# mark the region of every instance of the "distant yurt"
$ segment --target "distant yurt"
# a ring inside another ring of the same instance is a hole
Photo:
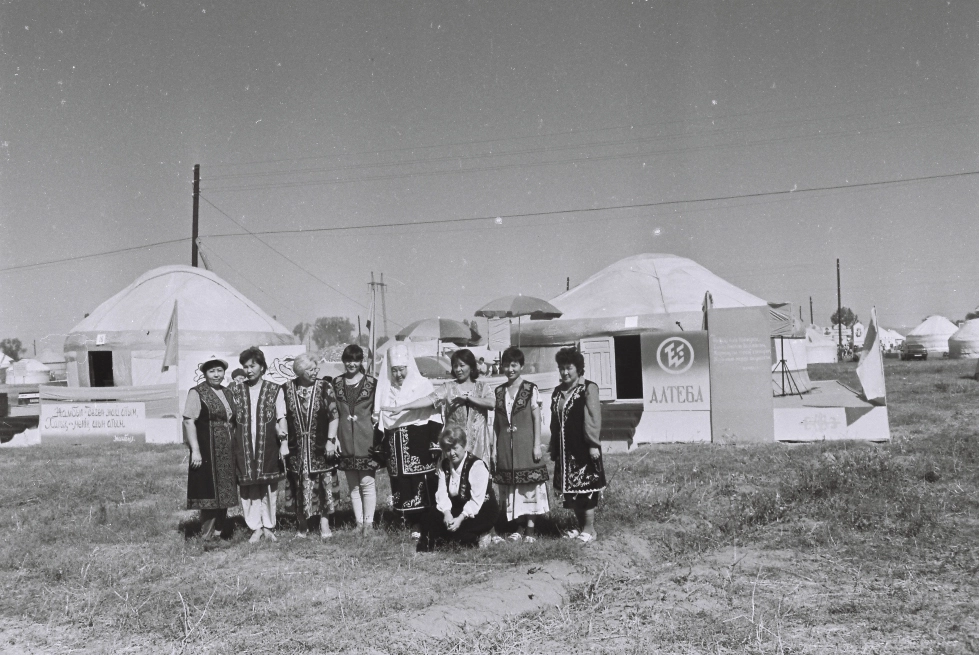
[[[291,332],[219,276],[205,269],[179,265],[173,265],[150,270],[100,305],[68,333],[64,347],[69,387],[147,386],[173,383],[176,379],[175,367],[181,371],[177,388],[186,389],[194,383],[197,365],[211,354],[226,357],[234,369],[238,352],[250,346],[289,346],[296,351],[297,338]],[[179,364],[164,371],[165,335],[176,305],[177,309],[177,341]]]
[[[949,357],[957,359],[975,359],[979,358],[979,317],[965,322],[948,340]]]
[[[949,338],[959,329],[956,325],[943,316],[933,315],[926,318],[923,322],[908,333],[905,342],[907,346],[915,344],[923,346],[929,354],[944,354],[949,352]]]
[[[39,354],[37,359],[50,369],[52,380],[65,380],[67,364],[63,353],[48,349],[46,349]]]
[[[905,337],[895,330],[886,328],[881,328],[880,333],[880,338],[881,346],[885,352],[892,352],[898,350],[905,341]]]
[[[20,385],[43,384],[51,380],[51,369],[41,362],[35,359],[21,359],[11,365],[7,368],[6,379],[6,384],[13,385]]]
[[[824,335],[824,330],[811,324],[806,330],[806,344],[808,363],[812,364],[831,363],[836,363],[838,359],[838,345],[836,341]]]

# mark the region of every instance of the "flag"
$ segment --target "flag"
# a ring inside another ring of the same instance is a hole
[[[876,309],[872,307],[871,316],[859,362],[857,372],[866,400],[872,404],[879,405],[886,405],[885,383],[879,325],[877,320]]]
[[[177,301],[175,300],[171,316],[165,334],[164,342],[165,344],[165,351],[163,359],[162,371],[167,371],[170,366],[176,366],[179,357],[178,350],[178,318]]]

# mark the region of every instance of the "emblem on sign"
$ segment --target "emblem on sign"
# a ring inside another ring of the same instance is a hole
[[[694,361],[694,353],[693,348],[687,340],[681,337],[671,337],[666,339],[659,345],[656,355],[657,363],[664,372],[671,374],[680,374],[689,370]]]

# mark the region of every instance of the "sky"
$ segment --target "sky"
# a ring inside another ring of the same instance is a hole
[[[823,325],[836,307],[836,259],[841,261],[843,303],[865,318],[874,305],[884,326],[913,326],[933,312],[958,320],[978,305],[979,167],[979,4],[972,1],[758,1],[446,2],[78,0],[0,3],[0,335],[60,351],[65,333],[96,307],[151,267],[190,263],[193,166],[201,165],[200,235],[204,255],[214,271],[287,326],[332,315],[367,318],[370,274],[384,274],[390,331],[429,315],[465,319],[495,297],[521,292],[549,299],[623,257],[650,251],[691,258],[731,282],[770,301],[795,301]]]

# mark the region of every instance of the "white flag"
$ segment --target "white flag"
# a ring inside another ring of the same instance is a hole
[[[167,371],[170,366],[176,365],[179,357],[178,350],[178,318],[177,301],[175,300],[173,309],[165,335],[165,351],[163,359],[162,371]]]
[[[867,401],[877,405],[886,405],[885,380],[883,366],[883,358],[880,339],[880,330],[877,319],[876,309],[872,307],[871,316],[857,370],[857,374]]]

